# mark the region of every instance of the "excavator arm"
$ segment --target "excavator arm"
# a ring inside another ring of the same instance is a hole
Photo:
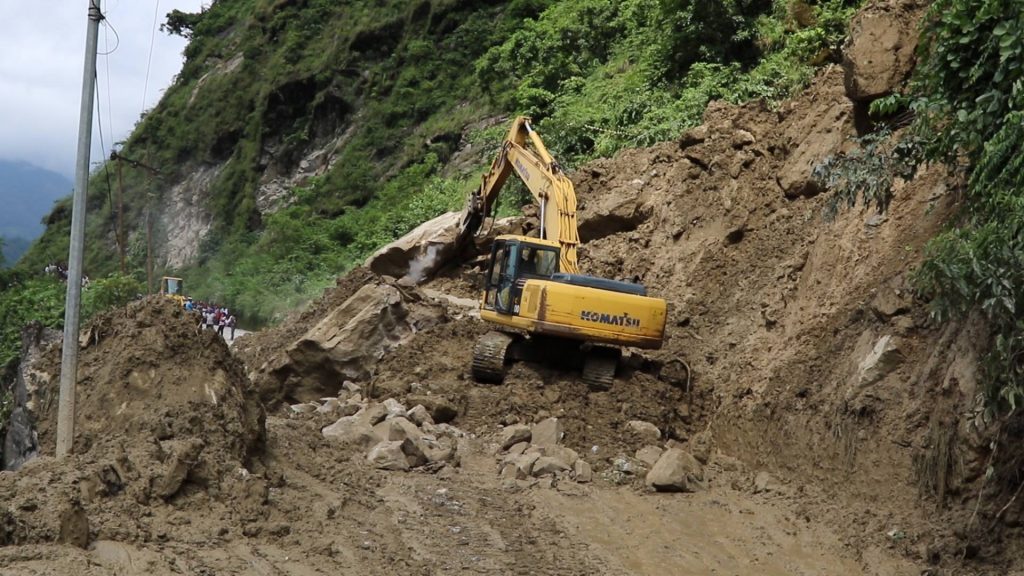
[[[483,175],[481,185],[470,197],[460,223],[458,241],[461,246],[479,232],[485,219],[493,213],[501,190],[511,173],[515,172],[531,192],[540,209],[540,238],[559,242],[560,248],[560,272],[578,274],[577,248],[579,241],[576,219],[576,197],[573,185],[546,148],[538,134],[532,129],[529,118],[519,116],[514,122],[488,172]],[[527,144],[532,144],[533,149],[528,148]]]

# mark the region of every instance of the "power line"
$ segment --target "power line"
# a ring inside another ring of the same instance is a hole
[[[112,91],[110,87],[110,68],[109,64],[110,60],[109,54],[114,50],[109,50],[103,54],[106,71],[107,96],[108,118],[108,125],[112,139],[116,133],[112,123],[113,118],[112,109]],[[104,40],[105,48],[109,48],[109,36],[107,31],[112,29],[109,24],[104,27]],[[107,151],[103,150],[105,156]],[[115,46],[115,51],[118,46]]]
[[[152,58],[155,42],[155,38],[157,27],[160,1],[156,0],[155,6],[150,48],[145,79],[141,110],[144,114],[146,107],[146,98],[148,90],[148,83],[150,75]]]

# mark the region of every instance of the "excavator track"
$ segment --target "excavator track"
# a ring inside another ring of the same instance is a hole
[[[491,331],[480,338],[474,347],[472,365],[472,375],[476,381],[501,384],[505,375],[505,364],[509,345],[513,342],[514,338],[506,333]]]
[[[621,353],[618,349],[606,347],[595,347],[587,353],[583,363],[582,380],[592,391],[606,391],[610,389],[613,383],[617,366]]]

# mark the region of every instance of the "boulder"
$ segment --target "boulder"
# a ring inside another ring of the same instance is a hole
[[[564,434],[563,426],[558,418],[551,417],[543,420],[533,425],[531,429],[531,442],[535,445],[545,447],[552,447],[559,444]]]
[[[761,471],[756,474],[754,481],[754,493],[780,492],[783,488],[777,479],[769,473],[765,471]]]
[[[588,483],[592,481],[592,470],[590,464],[580,458],[573,466],[573,477],[577,483]]]
[[[448,212],[422,224],[404,236],[380,249],[368,258],[364,265],[375,273],[400,278],[408,278],[414,285],[431,276],[455,252],[455,241],[461,217],[460,212]]]
[[[455,460],[457,449],[455,442],[448,438],[437,438],[425,435],[413,440],[424,455],[427,461],[431,463],[448,462]]]
[[[879,287],[869,305],[873,313],[881,319],[887,319],[905,313],[911,309],[912,301],[910,297],[909,290],[905,289],[896,282],[889,282]]]
[[[499,435],[499,444],[502,450],[506,450],[516,444],[523,442],[530,442],[532,435],[530,426],[518,424],[517,425],[507,426],[503,428]]]
[[[166,500],[176,494],[185,480],[189,472],[198,462],[200,454],[205,446],[202,440],[197,438],[185,440],[168,441],[161,443],[161,450],[166,454],[161,475],[152,479],[152,491],[154,495]]]
[[[316,412],[324,414],[331,414],[336,412],[342,405],[340,401],[336,398],[328,398],[321,406],[316,409]]]
[[[378,469],[404,471],[414,467],[421,466],[427,462],[427,458],[414,441],[407,438],[401,441],[383,441],[376,444],[367,455],[367,459]]]
[[[429,423],[430,424],[434,424],[433,418],[424,406],[419,403],[407,412],[406,417],[412,422],[419,426]]]
[[[61,333],[45,327],[37,322],[32,322],[22,330],[21,362],[18,367],[12,393],[13,408],[7,423],[6,435],[3,440],[3,470],[15,471],[39,453],[39,441],[35,423],[45,415],[38,412],[45,405],[43,401],[56,385],[60,374],[53,374],[36,368],[47,349],[61,341]]]
[[[645,463],[649,466],[654,466],[663,453],[663,449],[657,446],[649,445],[638,449],[635,455],[636,459]]]
[[[904,358],[899,345],[901,341],[890,335],[883,335],[876,343],[869,354],[858,365],[856,388],[862,388],[878,382],[902,363]]]
[[[282,374],[303,375],[296,380],[303,389],[286,391],[289,396],[320,397],[331,391],[320,382],[335,382],[345,378],[368,380],[378,361],[389,351],[398,346],[416,330],[441,321],[444,316],[443,307],[423,300],[413,302],[407,299],[407,295],[393,284],[380,281],[365,285],[289,346],[286,350],[288,362],[277,370]]]
[[[373,446],[367,456],[367,460],[373,464],[376,468],[384,470],[403,471],[408,470],[410,467],[406,456],[402,449],[403,441],[382,441]]]
[[[531,477],[535,463],[541,458],[540,454],[533,453],[531,454],[524,454],[515,458],[515,459],[511,464],[513,467],[514,477],[519,480],[524,480]]]
[[[536,477],[547,475],[556,475],[570,470],[570,465],[557,458],[546,456],[541,456],[535,462],[532,469],[531,474]]]
[[[579,457],[575,451],[567,447],[561,446],[549,446],[543,448],[543,455],[555,458],[565,463],[569,466],[573,466],[578,461]]]
[[[910,17],[891,3],[878,3],[862,10],[851,19],[849,40],[843,50],[844,83],[847,97],[856,102],[868,102],[896,91],[909,76],[914,67],[918,33],[915,24],[918,19]]]
[[[388,418],[372,427],[375,434],[385,441],[401,441],[409,438],[415,441],[422,436],[421,431],[411,422],[404,417]]]
[[[853,113],[852,103],[838,106],[832,98],[823,98],[813,102],[810,109],[802,113],[801,117],[787,127],[781,139],[787,154],[783,164],[776,172],[776,182],[786,198],[791,199],[815,196],[823,190],[822,184],[814,173],[814,169],[821,163],[823,159],[840,151],[848,136],[846,129],[848,119]]]
[[[433,421],[438,424],[449,423],[457,417],[459,412],[458,408],[444,395],[426,394],[411,394],[406,397],[407,404],[415,406],[422,405],[430,415]]]
[[[524,453],[531,445],[527,442],[520,442],[513,445],[507,449],[507,454],[505,458],[518,456]]]
[[[352,444],[362,448],[368,448],[380,442],[381,438],[375,433],[371,425],[365,420],[357,416],[347,416],[339,419],[333,424],[322,429],[321,433],[325,439],[344,444]]]
[[[385,420],[388,414],[388,410],[383,404],[372,403],[363,407],[354,415],[372,427],[373,426]]]
[[[630,420],[626,425],[628,430],[643,441],[654,443],[658,442],[661,438],[661,431],[652,423],[640,420]]]
[[[387,398],[382,403],[387,412],[386,418],[405,417],[408,411],[401,403],[393,398]]]
[[[642,185],[618,188],[613,194],[607,194],[596,198],[590,197],[585,205],[581,205],[577,212],[579,236],[582,242],[589,242],[618,233],[631,231],[637,228],[650,217],[652,209],[644,203],[641,192]]]
[[[703,472],[700,464],[692,455],[678,448],[671,448],[664,453],[646,476],[646,484],[661,492],[692,492],[700,487],[700,483],[703,479]]]

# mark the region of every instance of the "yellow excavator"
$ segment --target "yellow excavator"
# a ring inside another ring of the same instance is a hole
[[[461,219],[457,244],[464,246],[479,233],[496,206],[499,193],[513,170],[529,189],[539,208],[539,236],[500,235],[492,242],[480,304],[480,317],[501,327],[482,336],[473,350],[472,374],[478,381],[502,383],[508,361],[529,360],[582,366],[582,380],[593,390],[607,390],[612,384],[621,354],[620,346],[655,349],[662,346],[666,317],[666,301],[647,296],[645,287],[637,284],[579,274],[577,255],[578,237],[575,189],[531,126],[530,118],[517,117],[489,171],[482,178],[481,186],[470,195]]]
[[[175,300],[179,305],[184,305],[186,298],[184,290],[184,282],[182,278],[163,276],[160,282],[160,294]]]

